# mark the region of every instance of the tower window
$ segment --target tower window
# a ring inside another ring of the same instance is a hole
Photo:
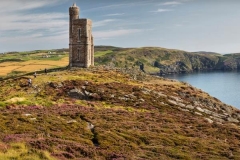
[[[78,61],[80,61],[80,53],[81,55],[80,49],[78,49],[77,58]]]
[[[78,40],[80,43],[81,39],[81,28],[79,28],[78,31]]]

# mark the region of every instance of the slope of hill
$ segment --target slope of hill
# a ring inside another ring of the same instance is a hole
[[[174,73],[189,72],[203,70],[232,70],[240,68],[240,58],[239,54],[230,54],[222,55],[217,53],[207,52],[194,52],[194,53],[178,50],[169,49],[154,47],[132,48],[123,48],[105,47],[96,47],[96,56],[95,60],[97,64],[106,64],[119,67],[135,68],[139,68],[139,64],[144,64],[144,70],[148,73],[159,73],[159,71],[162,73]]]
[[[130,48],[122,48],[111,46],[95,46],[95,65],[105,65],[114,67],[131,68],[139,69],[140,65],[147,73],[152,73],[156,74],[161,73],[163,74],[189,72],[203,70],[234,70],[240,67],[240,53],[222,55],[217,53],[209,52],[192,52],[194,53],[178,50],[168,49],[156,47]],[[39,71],[43,70],[46,68],[48,69],[62,67],[66,67],[68,64],[68,49],[60,49],[56,50],[52,50],[48,51],[40,50],[28,52],[13,52],[6,54],[0,54],[0,76],[4,77],[9,76],[23,74],[30,72]],[[30,65],[32,67],[27,67]]]
[[[165,159],[240,159],[240,111],[225,104],[203,92],[185,83],[146,75],[136,69],[124,69],[100,66],[87,69],[74,69],[38,75],[33,81],[32,87],[27,85],[28,76],[2,81],[0,85],[0,104],[1,108],[0,117],[0,158],[9,159]],[[133,54],[136,49],[132,49]]]

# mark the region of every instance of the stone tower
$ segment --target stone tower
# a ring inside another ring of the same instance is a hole
[[[74,5],[69,8],[70,23],[69,21],[69,66],[72,67],[86,67],[86,68],[92,65],[93,67],[94,63],[94,49],[92,31],[92,21],[89,19],[79,19],[79,7],[76,6],[76,4],[72,4]]]

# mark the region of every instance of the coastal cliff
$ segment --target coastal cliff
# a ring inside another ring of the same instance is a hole
[[[95,60],[97,64],[101,64],[110,65],[118,67],[137,68],[142,64],[144,64],[144,70],[148,73],[159,73],[163,74],[178,73],[198,71],[207,70],[237,70],[240,66],[240,53],[232,54],[226,54],[224,55],[216,53],[208,52],[189,52],[178,50],[168,49],[156,47],[131,48],[121,48],[105,46],[97,46],[95,50],[96,50],[96,56]]]

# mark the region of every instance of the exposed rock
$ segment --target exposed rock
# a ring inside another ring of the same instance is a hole
[[[187,105],[186,107],[185,105],[185,108],[193,110],[195,107],[191,105]]]
[[[87,96],[91,95],[93,93],[91,93],[86,90],[84,90],[84,94]]]
[[[169,102],[175,105],[179,104],[175,101],[173,100],[172,100],[168,100]]]
[[[222,106],[220,107],[224,110],[230,115],[234,112],[233,111],[232,107],[228,106]]]
[[[69,94],[70,97],[75,98],[84,98],[85,96],[83,92],[79,89],[75,89],[77,88],[70,90],[68,94]]]
[[[178,97],[172,96],[169,97],[171,98],[178,102],[182,102],[182,99]]]
[[[209,117],[217,122],[222,123],[225,121],[223,119],[211,116]]]
[[[144,102],[145,100],[141,98],[140,100],[139,98],[139,101]]]
[[[236,119],[231,117],[229,117],[228,116],[227,121],[235,123],[239,123],[239,120]]]
[[[204,111],[201,107],[197,107],[196,109],[201,112],[205,112]]]
[[[100,99],[101,97],[96,93],[92,93],[88,95],[90,96],[87,98],[94,99]]]
[[[204,113],[209,114],[209,115],[213,113],[213,112],[207,109],[203,109]]]
[[[162,101],[161,104],[165,105],[164,101],[163,103]]]
[[[203,116],[202,115],[202,114],[198,112],[193,112],[197,115]]]
[[[137,97],[132,94],[127,94],[129,95],[124,95],[124,97],[129,98],[135,98]]]
[[[86,86],[82,86],[81,88],[85,90],[86,88]]]
[[[161,97],[167,97],[167,95],[163,94],[164,93],[160,92],[153,91],[153,93]]]
[[[200,102],[196,101],[192,102],[194,103],[194,106],[200,106],[202,104]]]
[[[208,118],[203,118],[206,120],[210,123],[214,123],[212,122],[214,121]]]
[[[60,88],[64,86],[62,83],[58,83],[58,86],[56,87]]]
[[[212,114],[212,116],[220,118],[225,118],[227,116],[225,115],[219,114],[214,112],[210,113]]]
[[[187,106],[186,105],[182,103],[178,103],[179,106],[183,107]]]
[[[87,122],[87,128],[90,130],[94,129],[95,126],[89,122]]]
[[[145,94],[150,94],[151,90],[146,88],[143,88],[142,92]]]
[[[118,97],[119,100],[124,100],[125,101],[129,100],[129,98],[123,97]]]

